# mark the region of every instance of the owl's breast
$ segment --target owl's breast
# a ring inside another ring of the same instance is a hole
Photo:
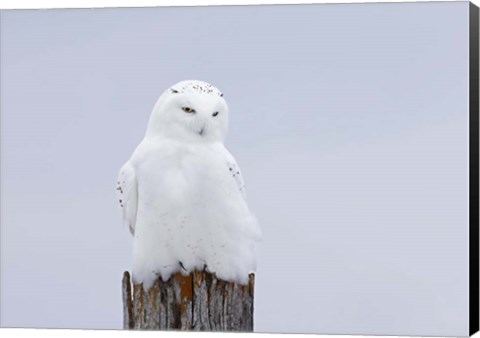
[[[138,164],[139,194],[155,203],[173,207],[183,206],[184,208],[205,207],[219,207],[230,200],[240,196],[236,183],[231,177],[226,159],[215,147],[183,145],[175,144],[166,144],[152,149],[144,154]]]

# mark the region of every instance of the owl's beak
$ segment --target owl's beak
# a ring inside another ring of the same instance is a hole
[[[199,132],[198,131],[199,135],[203,135],[205,129],[203,126]]]

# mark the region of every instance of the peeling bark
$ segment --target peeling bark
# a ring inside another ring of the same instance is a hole
[[[187,276],[177,273],[165,282],[159,277],[150,289],[144,290],[143,285],[134,284],[132,293],[130,274],[125,271],[122,283],[122,290],[124,321],[124,329],[211,331],[224,331],[253,332],[254,291],[254,274],[250,274],[248,284],[244,285],[217,279],[215,275],[207,272],[195,271]]]

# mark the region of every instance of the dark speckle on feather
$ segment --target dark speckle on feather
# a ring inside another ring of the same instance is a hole
[[[211,94],[215,94],[221,97],[224,95],[218,90],[218,89],[211,85],[205,82],[201,81],[190,81],[185,83],[182,87],[177,87],[174,89],[178,94],[178,92],[183,93],[189,92],[202,93]]]

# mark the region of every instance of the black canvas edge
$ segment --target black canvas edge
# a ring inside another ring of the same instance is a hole
[[[469,168],[469,274],[469,334],[472,335],[479,331],[479,8],[470,1],[469,8]]]

